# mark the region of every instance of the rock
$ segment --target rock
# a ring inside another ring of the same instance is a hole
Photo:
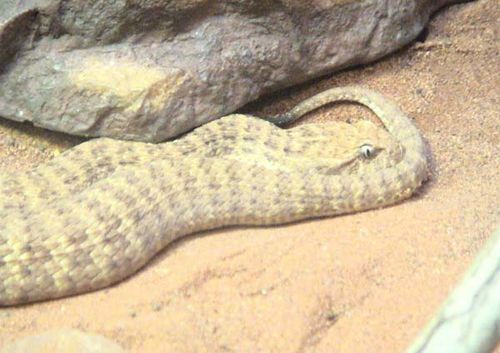
[[[18,340],[1,350],[2,353],[125,353],[125,351],[116,344],[109,340],[101,336],[85,333],[77,330],[67,329],[60,329],[58,330],[50,331],[39,335],[26,337]]]
[[[257,1],[249,0],[221,1],[195,0],[92,1],[78,0],[1,0],[0,5],[0,116],[19,121],[31,121],[38,126],[83,136],[100,136],[157,142],[176,136],[195,127],[229,113],[264,94],[342,68],[375,60],[405,45],[415,38],[425,26],[432,12],[443,6],[461,0],[315,0]]]

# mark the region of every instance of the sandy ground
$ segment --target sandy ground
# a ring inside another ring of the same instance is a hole
[[[403,352],[459,280],[477,252],[499,223],[500,176],[499,109],[500,86],[499,33],[500,6],[496,0],[486,0],[452,7],[440,12],[431,22],[428,36],[378,63],[327,77],[261,100],[244,110],[257,114],[282,112],[304,98],[330,87],[357,83],[371,87],[393,98],[414,118],[428,142],[432,155],[432,178],[415,197],[401,205],[353,215],[304,222],[282,227],[229,229],[191,236],[171,246],[138,274],[114,287],[86,295],[21,307],[0,309],[0,347],[16,338],[59,327],[71,327],[101,334],[114,340],[132,352],[326,352]],[[1,121],[0,126],[0,168],[21,170],[28,168],[81,141],[77,138],[47,132],[25,125]],[[311,115],[308,122],[370,114],[361,108],[340,106]]]

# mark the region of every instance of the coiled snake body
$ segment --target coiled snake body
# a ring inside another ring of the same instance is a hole
[[[423,141],[417,129],[395,104],[373,91],[359,87],[333,88],[304,101],[287,114],[274,120],[277,125],[285,124],[327,103],[342,100],[354,101],[368,106],[381,120],[389,132],[367,122],[360,122],[355,125],[340,123],[303,125],[285,130],[267,121],[243,115],[230,115],[203,126],[175,141],[156,145],[152,144],[98,139],[84,143],[27,173],[0,174],[0,305],[13,305],[77,294],[106,287],[134,273],[169,243],[187,234],[228,225],[267,225],[284,223],[314,217],[335,215],[386,206],[410,197],[427,177],[427,163]]]

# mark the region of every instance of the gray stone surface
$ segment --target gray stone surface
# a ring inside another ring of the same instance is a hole
[[[13,120],[26,121],[51,129],[84,136],[101,136],[158,142],[176,136],[195,127],[233,111],[265,93],[352,65],[370,62],[400,48],[414,39],[425,26],[431,14],[442,6],[462,1],[454,0],[277,0],[261,1],[245,0],[223,1],[195,0],[94,0],[1,0],[0,5],[0,116]]]
[[[16,341],[10,345],[1,349],[0,352],[5,353],[126,353],[123,349],[111,341],[101,336],[85,333],[81,331],[70,329],[58,329],[41,334],[22,338]]]

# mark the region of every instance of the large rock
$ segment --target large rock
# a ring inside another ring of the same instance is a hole
[[[86,136],[103,136],[156,142],[170,138],[233,111],[263,94],[348,66],[372,61],[403,46],[415,38],[426,24],[431,13],[446,4],[460,2],[456,0],[279,0],[263,1],[245,0],[223,1],[195,0],[116,0],[0,0],[0,116],[19,121],[29,121],[50,129]]]
[[[5,353],[126,353],[123,349],[113,342],[101,336],[87,333],[72,329],[58,329],[38,335],[25,337],[16,341],[10,345],[1,349],[0,352]]]

